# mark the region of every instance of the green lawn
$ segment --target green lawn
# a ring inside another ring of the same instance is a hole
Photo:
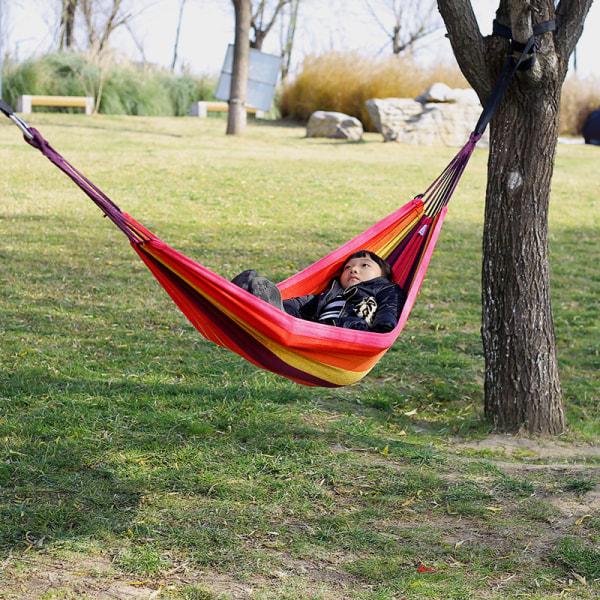
[[[562,378],[570,429],[557,441],[493,435],[483,417],[483,355],[480,337],[480,267],[487,150],[477,149],[458,188],[417,303],[399,340],[363,382],[336,390],[303,387],[263,371],[203,339],[183,317],[137,257],[125,238],[69,180],[25,142],[7,119],[0,122],[0,546],[0,598],[148,598],[292,600],[368,600],[498,598],[597,598],[600,594],[599,390],[600,386],[600,228],[597,183],[598,147],[560,145],[554,176],[550,226],[552,289]],[[362,144],[305,138],[304,128],[251,121],[245,138],[225,136],[225,119],[104,117],[34,114],[29,120],[50,143],[122,207],[170,245],[228,278],[251,266],[277,281],[303,268],[427,188],[457,151],[449,148],[416,148],[383,143],[380,135],[368,134]]]

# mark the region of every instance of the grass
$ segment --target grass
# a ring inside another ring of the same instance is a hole
[[[400,598],[598,598],[598,454],[594,452],[598,433],[598,200],[593,172],[598,157],[593,147],[560,146],[555,173],[551,217],[551,265],[556,327],[570,429],[561,440],[494,439],[482,415],[482,352],[480,338],[480,249],[487,154],[477,150],[456,194],[416,307],[399,340],[367,379],[349,388],[333,390],[302,387],[264,372],[202,339],[175,308],[124,240],[68,180],[21,140],[16,128],[0,122],[2,164],[0,231],[0,598],[93,598],[101,592],[115,596],[219,600],[232,598],[396,600]],[[118,203],[173,246],[228,278],[251,266],[277,280],[297,271],[423,190],[455,154],[452,148],[404,148],[370,133],[360,145],[305,138],[303,129],[251,121],[245,138],[226,137],[224,119],[176,119],[34,114],[30,121],[59,150]]]

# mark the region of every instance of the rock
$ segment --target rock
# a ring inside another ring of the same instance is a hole
[[[412,99],[402,98],[389,98],[387,99],[373,99],[366,102],[367,110],[371,120],[379,132],[382,133],[385,141],[398,141],[397,138],[405,128],[406,124],[409,120],[422,114],[424,105]]]
[[[481,108],[479,99],[476,93],[473,89],[453,89],[443,83],[435,83],[423,94],[415,99],[422,104],[433,102],[440,103],[458,103],[473,104],[477,105]]]
[[[452,89],[441,83],[436,83],[416,99],[397,98],[373,99],[367,101],[367,110],[374,125],[383,136],[385,141],[394,141],[414,145],[431,145],[462,146],[469,138],[482,112],[482,108],[476,93],[470,89]],[[486,131],[478,145],[482,147],[487,146],[489,139]]]
[[[363,128],[361,122],[356,118],[339,112],[329,111],[316,111],[310,117],[307,126],[307,137],[322,137],[338,139],[344,139],[350,141],[358,141],[362,140],[363,134]]]

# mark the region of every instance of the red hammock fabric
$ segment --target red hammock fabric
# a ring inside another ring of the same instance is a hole
[[[392,345],[401,331],[413,306],[427,269],[447,211],[447,204],[481,135],[474,134],[442,173],[425,192],[301,272],[278,284],[284,298],[320,292],[351,252],[361,249],[371,250],[387,260],[392,267],[396,280],[408,294],[398,325],[392,332],[383,334],[339,328],[294,318],[255,297],[165,244],[133,218],[120,210],[108,197],[56,152],[33,127],[25,141],[39,150],[74,181],[127,236],[137,253],[184,314],[204,337],[236,353],[256,365],[305,385],[331,387],[349,385],[363,378]]]

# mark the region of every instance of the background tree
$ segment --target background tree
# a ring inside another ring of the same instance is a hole
[[[235,31],[234,50],[228,114],[228,120],[226,133],[230,135],[245,135],[247,120],[246,106],[247,98],[250,48],[249,37],[251,14],[251,0],[232,0],[235,14]]]
[[[99,54],[108,46],[108,42],[111,35],[116,29],[127,24],[132,19],[132,14],[127,12],[121,0],[79,0],[78,5],[80,8],[86,28],[88,47],[96,50]]]
[[[529,432],[555,435],[562,433],[566,426],[550,294],[548,248],[548,215],[550,188],[557,143],[562,83],[566,76],[569,59],[581,34],[592,0],[561,0],[556,9],[553,0],[500,0],[496,16],[498,21],[511,29],[514,40],[525,44],[533,34],[533,25],[557,18],[557,31],[537,36],[537,60],[531,69],[517,73],[490,123],[490,141],[483,241],[482,280],[482,333],[485,357],[485,411],[500,431],[513,432],[523,427]],[[483,102],[488,99],[510,49],[507,39],[496,35],[485,38],[481,35],[470,0],[437,0],[455,56],[462,71]]]
[[[252,7],[252,11],[250,25],[252,36],[250,43],[251,48],[261,50],[266,36],[273,29],[279,17],[280,22],[279,29],[282,61],[281,74],[282,80],[286,78],[289,72],[291,61],[291,56],[296,29],[300,0],[277,0],[273,3],[266,0],[258,0]]]
[[[173,57],[171,66],[171,70],[174,71],[176,66],[178,50],[179,43],[181,30],[181,26],[183,17],[183,13],[186,2],[186,0],[180,0],[179,5],[179,9],[175,40],[174,44]]]
[[[74,40],[74,32],[75,16],[77,5],[77,0],[62,0],[62,9],[60,23],[60,41],[59,46],[61,50],[68,50],[73,48]]]
[[[291,0],[281,0],[271,3],[267,0],[258,0],[252,7],[251,11],[250,28],[253,34],[253,38],[250,42],[250,47],[260,50],[262,49],[263,42],[266,36],[273,27],[276,21],[278,16],[283,10],[286,5],[290,4]]]
[[[90,55],[102,53],[109,45],[109,40],[117,29],[125,27],[138,47],[132,24],[135,18],[148,7],[138,0],[60,0],[58,7],[60,13],[58,19],[58,45],[61,50],[70,49],[77,49],[81,51],[87,51]],[[137,13],[132,12],[134,7],[138,8]]]
[[[435,10],[436,4],[435,0],[431,0],[425,3],[420,0],[364,0],[366,7],[381,29],[389,39],[384,47],[391,43],[393,55],[398,55],[415,46],[415,44],[441,27],[439,16]]]
[[[289,14],[287,20],[287,27],[282,25],[281,32],[282,64],[281,71],[281,78],[283,82],[289,74],[291,63],[292,50],[296,32],[300,2],[302,0],[291,0],[288,4]]]

